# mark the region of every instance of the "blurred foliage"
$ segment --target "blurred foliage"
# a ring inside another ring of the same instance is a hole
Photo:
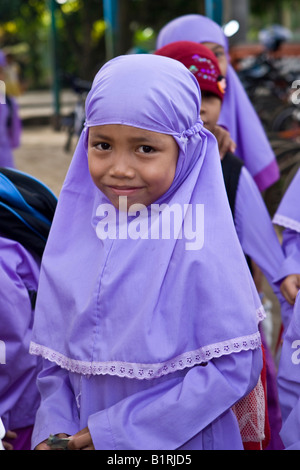
[[[51,23],[50,0],[1,0],[0,7],[0,47],[9,52],[13,53],[23,69],[23,77],[30,87],[38,87],[47,86],[51,80]],[[102,61],[104,57],[104,39],[105,25],[103,19],[102,0],[69,0],[64,4],[56,4],[55,17],[56,21],[58,62],[60,70],[65,74],[79,75],[83,77],[92,73],[92,63]]]
[[[287,5],[291,5],[293,2],[293,0],[264,0],[263,2],[260,0],[251,0],[250,4],[251,6],[251,11],[256,15],[261,17],[262,16],[271,11],[275,13],[281,10],[282,7]]]
[[[300,36],[300,0],[266,0],[263,2],[260,0],[250,0],[250,9],[251,17],[250,15],[248,38],[251,40],[257,40],[258,36],[258,31],[273,24],[281,24],[291,30],[293,34],[294,40],[299,40]]]
[[[9,52],[13,53],[20,64],[23,71],[23,77],[30,87],[39,87],[48,86],[51,80],[51,44],[50,35],[51,27],[50,0],[0,0],[0,47]],[[85,79],[91,79],[99,67],[106,60],[105,41],[105,23],[103,17],[103,0],[68,0],[62,4],[57,3],[55,15],[56,20],[58,63],[62,76],[69,75],[78,76]],[[120,0],[120,11],[119,34],[116,38],[117,54],[125,53],[135,48],[141,52],[148,51],[154,48],[156,34],[165,23],[177,16],[189,13],[204,13],[204,0]]]
[[[30,87],[39,87],[48,86],[51,81],[51,25],[50,0],[0,0],[0,48],[13,53],[21,65],[24,77]],[[101,65],[106,59],[105,40],[106,26],[103,17],[103,0],[67,0],[62,4],[57,3],[55,12],[57,36],[58,65],[62,75],[67,74],[90,80]],[[117,55],[130,51],[139,52],[148,52],[154,48],[156,36],[162,26],[172,19],[178,16],[191,13],[197,13],[204,14],[204,0],[119,0],[120,15],[118,33],[115,39]],[[266,21],[274,21],[286,7],[296,8],[300,0],[249,0],[253,21],[254,28],[258,28]]]
[[[20,6],[20,0],[1,0],[0,19],[1,23],[13,20],[18,14]]]

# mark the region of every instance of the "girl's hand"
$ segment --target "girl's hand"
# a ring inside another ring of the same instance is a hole
[[[35,450],[52,450],[50,446],[47,443],[48,438],[35,447]],[[69,436],[67,434],[61,433],[56,435],[58,436],[56,437],[63,438],[68,438]]]
[[[91,436],[88,427],[87,427],[82,430],[75,434],[75,435],[71,436],[71,440],[69,441],[68,448],[70,450],[95,450]]]
[[[3,446],[5,450],[14,450],[13,445],[13,444],[5,440],[7,439],[12,440],[16,438],[17,436],[17,434],[15,432],[8,430],[6,433],[2,442]]]
[[[280,288],[281,292],[287,301],[292,305],[294,305],[296,297],[300,288],[300,274],[292,274],[288,276],[287,276],[281,284]]]
[[[227,130],[220,126],[216,125],[213,131],[213,133],[217,139],[219,150],[221,160],[225,155],[228,152],[234,153],[236,149],[236,145],[234,141],[231,138],[230,134]]]

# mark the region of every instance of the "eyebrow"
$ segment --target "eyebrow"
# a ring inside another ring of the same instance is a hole
[[[132,141],[130,142],[137,143],[141,142],[151,144],[153,145],[157,143],[157,139],[155,137],[151,138],[149,138],[145,136],[141,136],[139,137],[133,137],[128,140]]]
[[[146,136],[140,136],[134,137],[134,136],[129,138],[129,141],[133,143],[142,143],[140,142],[147,143],[153,145],[156,143],[157,143],[157,139],[153,136],[154,137],[150,138]],[[104,141],[111,141],[115,139],[113,138],[115,137],[106,135],[97,132],[95,133],[91,133],[89,134],[90,138],[95,139],[100,139]]]

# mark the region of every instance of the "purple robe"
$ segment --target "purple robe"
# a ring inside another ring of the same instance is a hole
[[[295,232],[300,233],[300,207],[299,203],[300,195],[300,169],[298,169],[283,198],[274,216],[273,222],[277,224],[290,229]]]
[[[299,348],[300,342],[300,294],[298,293],[294,309],[294,312],[284,337],[279,366],[278,373],[278,388],[282,414],[283,425],[281,431],[281,437],[287,450],[300,450],[300,359]]]
[[[16,101],[10,97],[6,97],[6,103],[0,104],[0,167],[5,167],[14,168],[15,166],[14,158],[13,153],[13,149],[19,147],[20,143],[21,131],[21,121],[18,112],[18,107]],[[9,99],[10,104],[7,103]],[[10,123],[8,126],[8,120]]]
[[[260,268],[265,276],[280,304],[283,323],[292,315],[293,308],[284,298],[280,291],[278,283],[274,281],[280,268],[285,261],[285,257],[264,202],[256,184],[247,169],[243,167],[240,174],[235,201],[235,224],[239,240],[243,249],[244,253],[251,257]],[[267,371],[268,409],[271,434],[271,438],[268,450],[281,450],[283,447],[279,434],[282,424],[281,414],[277,386],[277,371],[272,354],[263,337],[267,364]]]
[[[226,94],[222,106],[219,124],[228,129],[232,138],[237,144],[236,154],[241,158],[260,189],[262,191],[276,182],[279,178],[279,170],[274,153],[268,141],[261,123],[233,67],[229,63],[226,77],[227,81]],[[161,48],[167,44],[177,41],[212,42],[219,44],[225,48],[229,59],[228,48],[228,42],[220,26],[208,18],[200,15],[191,14],[179,17],[173,20],[163,27],[158,36],[157,41],[157,48]]]
[[[239,240],[243,249],[244,253],[251,257],[261,269],[272,289],[280,302],[283,301],[278,285],[274,283],[274,279],[280,266],[284,261],[284,255],[269,214],[262,197],[248,170],[244,167],[241,172],[237,190],[235,206],[235,224]]]
[[[18,106],[14,98],[7,96],[2,96],[4,90],[0,89],[0,167],[7,167],[14,168],[15,166],[13,154],[13,149],[19,147],[20,143],[21,129],[22,128],[21,121],[18,110]],[[0,67],[3,68],[6,66],[6,56],[0,49]]]
[[[299,292],[292,313],[288,314],[284,323],[284,330],[283,343],[278,373],[278,382],[279,396],[282,413],[283,424],[281,432],[281,436],[285,445],[288,450],[300,450],[299,416],[300,410],[299,404],[300,392],[299,369],[299,356],[298,352],[299,348],[300,330],[300,299]],[[273,220],[274,224],[284,227],[282,244],[285,256],[285,259],[278,271],[276,280],[279,285],[286,276],[300,273],[300,211],[299,207],[300,189],[300,170],[298,170],[283,198],[277,210]]]
[[[256,386],[261,390],[260,374],[262,366],[261,339],[258,325],[265,315],[237,237],[226,194],[216,140],[203,126],[200,117],[201,96],[197,81],[182,64],[171,59],[152,55],[129,55],[119,57],[105,64],[96,76],[86,102],[86,123],[61,192],[42,264],[33,335],[30,351],[44,357],[44,367],[38,378],[41,400],[36,420],[32,443],[33,447],[53,433],[73,434],[88,425],[96,449],[243,449],[242,437],[261,442],[264,437],[264,398],[261,392],[255,406],[259,423],[257,434],[245,436],[236,417],[239,403]],[[152,236],[164,213],[152,220],[150,205],[140,215],[133,213],[124,221],[124,213],[117,211],[116,226],[118,237],[98,237],[97,227],[114,207],[94,184],[89,173],[87,157],[87,142],[89,127],[104,124],[122,124],[174,136],[179,152],[175,176],[170,187],[155,204],[165,207],[185,208],[185,216],[176,234],[171,221],[170,237]],[[200,206],[205,210],[204,222],[198,227],[203,233],[203,244],[191,250],[185,224]],[[138,220],[143,222],[142,237],[123,236],[130,224]],[[99,208],[106,207],[106,214],[99,212]]]
[[[101,376],[85,376],[67,371],[47,361],[39,380],[39,384],[44,402],[38,413],[33,436],[33,446],[47,438],[50,432],[73,434],[88,426],[96,449],[113,450],[154,450],[188,449],[205,450],[243,450],[243,445],[237,420],[231,407],[242,396],[249,392],[257,380],[257,370],[261,364],[260,354],[257,349],[254,353],[249,351],[222,357],[216,361],[211,362],[205,367],[196,367],[189,370],[179,371],[151,381],[123,378],[109,375]],[[232,369],[240,371],[232,375]],[[218,398],[222,394],[222,401]]]
[[[245,254],[255,261],[265,276],[280,304],[282,321],[285,324],[291,316],[293,308],[285,299],[280,291],[280,283],[278,283],[278,274],[286,264],[286,249],[281,247],[264,202],[261,195],[253,181],[253,179],[246,168],[242,168],[237,191],[235,206],[235,224],[239,240]],[[290,274],[291,267],[290,263],[288,269]]]
[[[40,369],[41,359],[29,354],[29,345],[31,337],[33,322],[33,311],[30,296],[30,291],[36,291],[39,277],[39,266],[33,257],[17,242],[0,237],[0,263],[1,267],[0,284],[0,313],[1,321],[0,334],[2,358],[0,365],[0,415],[6,430],[17,431],[18,439],[11,442],[17,449],[19,440],[23,438],[24,434],[28,434],[28,428],[32,428],[35,418],[35,414],[39,404],[39,395],[36,384],[37,375]]]
[[[273,223],[284,228],[282,236],[282,247],[285,258],[281,264],[274,278],[274,282],[279,286],[286,276],[293,274],[300,274],[300,206],[299,202],[300,198],[300,170],[299,168],[286,192],[273,218]],[[288,306],[284,306],[285,313],[283,316],[283,321],[284,329],[286,330],[290,321],[293,310]]]
[[[284,324],[291,315],[293,308],[284,298],[280,291],[279,285],[274,280],[279,270],[285,259],[277,236],[273,227],[272,222],[261,195],[253,179],[245,167],[241,171],[238,185],[235,206],[235,222],[236,228],[241,245],[245,254],[255,261],[262,271],[279,301],[281,308],[281,314]],[[279,434],[282,422],[277,387],[277,372],[272,355],[266,343],[265,348],[267,364],[267,382],[268,388],[269,416],[271,432],[271,441],[268,449],[277,450],[281,450],[283,447]]]

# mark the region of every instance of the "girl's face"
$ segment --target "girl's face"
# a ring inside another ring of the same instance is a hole
[[[88,159],[90,174],[95,184],[107,197],[115,207],[119,209],[119,196],[127,196],[127,209],[133,204],[138,203],[148,206],[153,203],[165,193],[172,184],[175,174],[179,151],[176,141],[171,136],[125,125],[114,124],[89,127]]]
[[[201,99],[201,107],[200,116],[203,122],[204,127],[213,133],[216,125],[219,119],[219,116],[221,111],[222,103],[221,99],[217,96],[210,93],[203,92]]]
[[[224,76],[226,76],[228,64],[226,52],[223,46],[220,45],[215,43],[209,42],[207,42],[202,43],[202,44],[211,50],[217,58],[221,73]]]

